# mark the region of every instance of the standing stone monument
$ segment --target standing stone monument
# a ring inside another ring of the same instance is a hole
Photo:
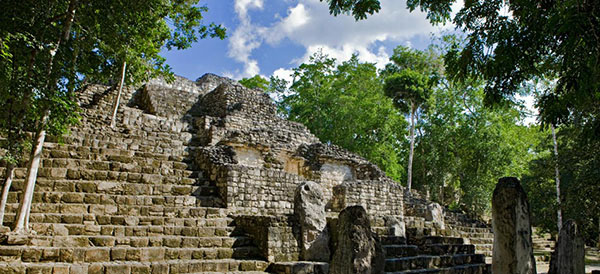
[[[294,203],[294,213],[296,218],[300,225],[301,241],[300,246],[301,250],[300,255],[302,260],[311,261],[328,262],[330,257],[329,242],[330,237],[327,225],[325,209],[325,201],[322,189],[320,185],[311,181],[307,181],[300,184],[296,189]]]
[[[427,207],[426,215],[425,220],[433,222],[434,226],[440,229],[445,229],[444,215],[443,208],[440,204],[436,203],[430,203]]]
[[[532,233],[530,222],[530,215],[529,207],[526,195],[517,178],[511,177],[505,177],[500,179],[493,193],[492,204],[492,223],[494,234],[494,238],[492,264],[492,272],[500,274],[536,274],[536,266],[533,254]]]
[[[550,267],[548,274],[585,274],[585,250],[583,240],[580,235],[576,223],[572,220],[568,220],[563,226],[559,234],[558,240],[551,258]]]
[[[350,206],[340,212],[337,227],[337,247],[334,252],[330,267],[330,274],[374,274],[383,273],[385,260],[384,252],[382,247],[371,230],[370,222],[366,210],[361,206]]]
[[[389,234],[390,236],[401,237],[406,237],[406,232],[405,223],[403,217],[397,218],[394,216],[385,216],[384,218],[385,224],[388,229]]]

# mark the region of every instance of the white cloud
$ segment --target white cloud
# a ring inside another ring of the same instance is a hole
[[[411,13],[406,8],[405,1],[389,0],[381,1],[382,8],[380,12],[371,16],[367,20],[355,21],[353,17],[346,15],[334,17],[330,15],[326,4],[317,0],[300,0],[296,6],[289,8],[287,16],[268,29],[269,36],[265,40],[268,44],[275,45],[283,39],[288,39],[307,48],[306,54],[297,62],[303,62],[320,47],[324,53],[341,60],[346,60],[354,53],[358,53],[361,61],[375,62],[381,67],[387,63],[389,57],[385,52],[385,48],[376,48],[374,53],[371,49],[376,42],[391,41],[404,42],[415,36],[440,31],[443,27],[434,27],[430,25],[423,12],[416,11]]]
[[[248,77],[261,72],[258,62],[251,57],[253,51],[265,43],[275,47],[283,40],[288,40],[305,48],[305,54],[300,58],[293,60],[292,64],[296,65],[306,61],[314,53],[320,49],[325,53],[341,61],[349,59],[353,53],[358,53],[360,61],[375,63],[381,68],[388,62],[391,49],[376,45],[380,42],[395,42],[395,44],[407,44],[410,39],[418,35],[427,35],[432,32],[438,32],[454,27],[450,25],[434,27],[427,21],[425,13],[419,11],[409,12],[404,1],[392,0],[381,0],[381,9],[379,13],[369,16],[367,20],[355,21],[353,17],[348,15],[340,15],[336,17],[329,14],[327,4],[318,0],[299,0],[288,7],[287,14],[283,16],[275,16],[278,20],[270,26],[262,26],[252,23],[248,10],[252,8],[263,9],[263,0],[235,0],[235,10],[241,22],[230,39],[229,48],[229,55],[237,61],[244,63],[244,71],[237,77]],[[461,7],[462,3],[452,8],[457,10]]]
[[[250,16],[247,14],[249,9],[263,9],[263,0],[236,0],[234,8],[240,22],[239,26],[235,30],[229,40],[229,48],[228,55],[237,61],[244,63],[244,71],[240,73],[225,72],[224,74],[230,75],[234,78],[250,77],[260,73],[260,69],[257,61],[251,58],[252,51],[262,45],[262,39],[260,33],[264,28],[253,25]]]
[[[290,69],[280,68],[273,72],[273,76],[277,77],[278,78],[286,80],[287,82],[291,84],[293,79],[293,70]]]

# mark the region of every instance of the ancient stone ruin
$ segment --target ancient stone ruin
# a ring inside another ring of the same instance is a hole
[[[490,273],[490,267],[484,260],[491,255],[492,234],[486,224],[474,221],[463,214],[448,211],[415,193],[406,196],[403,187],[386,176],[377,166],[354,154],[334,146],[323,144],[302,125],[280,118],[270,97],[259,90],[248,89],[229,79],[207,74],[195,81],[177,77],[173,83],[155,79],[140,87],[125,88],[115,127],[110,127],[111,106],[116,92],[107,86],[94,85],[81,92],[82,120],[67,136],[49,137],[45,146],[30,217],[32,229],[36,232],[17,242],[3,238],[0,248],[0,273],[198,273],[202,272],[277,273],[327,273],[336,254],[348,254],[349,250],[339,250],[353,244],[344,224],[359,222],[362,234],[369,238],[374,256],[369,262],[383,262],[381,269],[370,265],[372,270],[399,273]],[[25,169],[21,167],[14,172],[16,178],[9,199],[5,224],[12,224],[23,186]],[[361,218],[345,213],[354,211],[363,213]]]
[[[505,177],[500,179],[493,193],[492,204],[492,224],[494,232],[493,260],[492,265],[493,273],[536,274],[536,265],[533,254],[532,233],[530,221],[530,212],[526,194],[517,178],[511,177]]]
[[[548,274],[560,274],[564,273],[575,274],[585,274],[585,248],[583,239],[578,230],[577,225],[574,220],[568,220],[561,228],[556,245],[556,249],[553,253]]]

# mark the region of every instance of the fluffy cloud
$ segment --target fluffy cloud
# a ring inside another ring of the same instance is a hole
[[[376,46],[378,42],[395,42],[395,44],[407,44],[409,40],[417,35],[426,35],[432,32],[438,32],[452,26],[433,27],[428,21],[424,13],[417,11],[411,12],[407,10],[405,1],[391,0],[381,0],[382,8],[380,12],[371,16],[367,20],[355,21],[353,17],[346,15],[335,16],[330,15],[326,4],[318,0],[300,0],[288,7],[286,15],[278,18],[276,22],[269,26],[260,26],[252,23],[247,12],[249,8],[262,8],[262,1],[252,0],[236,0],[235,10],[242,21],[230,39],[229,50],[230,56],[239,61],[245,63],[244,76],[251,76],[260,72],[258,63],[250,57],[253,50],[265,43],[275,47],[282,41],[286,39],[304,47],[306,51],[303,57],[293,60],[292,64],[298,64],[304,62],[314,53],[319,50],[339,60],[348,60],[353,53],[358,53],[361,61],[376,63],[378,67],[383,67],[388,61],[389,57],[387,53],[391,50],[381,46]]]
[[[229,50],[228,55],[237,61],[244,63],[244,71],[241,73],[225,73],[234,78],[250,77],[260,73],[260,69],[257,60],[251,58],[252,51],[262,45],[262,39],[259,33],[265,28],[253,25],[249,15],[247,14],[249,9],[263,9],[263,0],[236,0],[234,8],[240,22],[240,23],[233,33],[229,40]]]

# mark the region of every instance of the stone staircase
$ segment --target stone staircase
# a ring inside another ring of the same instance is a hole
[[[30,215],[30,226],[36,233],[25,237],[11,235],[2,237],[0,249],[0,273],[254,273],[264,273],[268,265],[250,237],[236,232],[234,220],[230,217],[217,193],[214,181],[195,165],[191,157],[199,144],[191,130],[171,128],[178,123],[158,118],[133,108],[123,107],[118,116],[120,122],[135,116],[140,125],[120,123],[113,129],[106,125],[110,113],[99,108],[84,109],[81,126],[74,128],[69,136],[58,138],[49,137],[45,145]],[[15,178],[8,201],[5,225],[12,226],[24,186],[25,168],[20,166],[15,172]],[[110,101],[110,96],[99,102]],[[156,125],[149,126],[153,119]]]
[[[385,270],[386,273],[429,273],[476,274],[491,273],[491,267],[485,263],[485,257],[480,254],[475,254],[475,247],[469,244],[465,244],[462,238],[438,236],[417,236],[409,234],[408,242],[405,238],[399,237],[383,237],[381,240],[386,253]]]
[[[549,263],[551,255],[554,250],[555,242],[552,236],[548,233],[541,233],[538,228],[534,227],[532,229],[532,236],[534,256],[537,263]]]

